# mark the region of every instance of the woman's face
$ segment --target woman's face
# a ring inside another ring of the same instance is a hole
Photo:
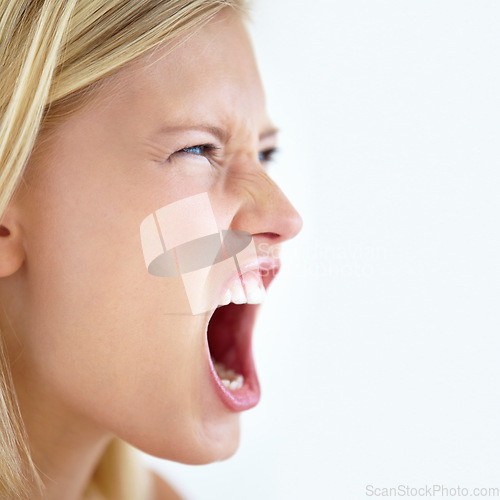
[[[266,152],[275,146],[276,136],[266,113],[264,95],[247,33],[237,14],[227,9],[164,58],[165,46],[110,77],[91,102],[57,127],[31,160],[25,183],[10,207],[11,235],[21,258],[15,271],[0,280],[0,298],[6,309],[1,326],[6,333],[16,385],[24,411],[32,411],[53,424],[70,421],[116,435],[150,454],[188,463],[200,463],[227,458],[237,449],[239,434],[239,411],[224,399],[212,373],[206,330],[213,310],[197,315],[186,313],[186,296],[182,279],[153,277],[146,269],[139,228],[143,220],[159,208],[207,192],[218,228],[251,232],[262,264],[275,265],[278,245],[301,230],[301,218],[266,173]],[[240,399],[240,409],[255,404],[259,394],[256,381]],[[254,306],[233,306],[247,309],[245,323],[251,324]],[[224,341],[237,343],[238,327]],[[194,148],[206,144],[220,149]]]

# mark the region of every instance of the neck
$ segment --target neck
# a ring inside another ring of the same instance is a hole
[[[43,492],[34,491],[30,496],[30,500],[81,500],[94,471],[112,436],[83,418],[72,413],[69,409],[64,407],[47,394],[37,390],[29,384],[16,383],[16,390],[23,419],[29,439],[31,454],[45,487]],[[19,378],[14,377],[15,382],[19,382]]]

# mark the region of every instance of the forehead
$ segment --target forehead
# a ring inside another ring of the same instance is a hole
[[[115,99],[124,100],[130,114],[139,113],[158,123],[166,118],[182,122],[187,116],[206,122],[214,119],[223,123],[239,121],[256,128],[266,128],[269,124],[265,107],[265,97],[248,33],[238,14],[226,8],[200,29],[160,46],[117,73],[111,80],[119,90],[115,95]]]

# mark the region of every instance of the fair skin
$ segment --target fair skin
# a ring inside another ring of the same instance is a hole
[[[14,381],[33,456],[47,486],[46,499],[79,500],[94,467],[110,439],[115,435],[144,451],[163,458],[196,465],[224,459],[235,453],[239,440],[239,414],[223,405],[208,377],[205,345],[209,315],[170,314],[177,303],[181,284],[175,279],[156,279],[146,272],[138,232],[144,217],[170,202],[208,191],[219,227],[244,230],[252,234],[258,249],[275,248],[298,233],[302,223],[299,215],[269,176],[260,153],[275,146],[275,130],[266,113],[264,94],[246,30],[238,15],[227,8],[173,52],[160,58],[167,45],[121,70],[104,85],[90,103],[57,127],[31,160],[26,181],[2,219],[0,277],[1,327],[12,363]],[[216,168],[198,151],[175,153],[184,148],[208,143],[221,147]],[[156,498],[172,498],[168,488],[156,480]],[[225,138],[197,128],[203,124],[221,128]],[[187,129],[160,134],[159,129],[183,126]]]

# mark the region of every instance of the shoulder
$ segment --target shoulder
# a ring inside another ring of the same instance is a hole
[[[151,475],[152,483],[152,493],[151,500],[184,500],[179,493],[174,490],[159,474],[154,471],[150,471]]]

